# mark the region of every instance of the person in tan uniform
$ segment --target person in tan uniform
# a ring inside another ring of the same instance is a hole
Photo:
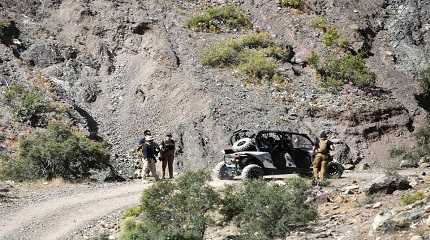
[[[161,146],[160,159],[162,162],[162,177],[164,180],[165,176],[165,172],[167,166],[168,168],[169,174],[169,178],[172,179],[173,177],[173,163],[174,161],[176,144],[172,137],[172,136],[171,132],[166,135],[166,139],[162,141]]]
[[[316,142],[314,148],[314,157],[315,155],[313,162],[313,174],[314,180],[324,181],[324,180],[326,176],[326,172],[328,163],[330,160],[330,152],[332,148],[333,143],[326,138],[328,138],[326,132],[321,132],[320,137]]]

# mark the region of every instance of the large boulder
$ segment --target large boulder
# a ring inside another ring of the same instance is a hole
[[[394,191],[399,190],[406,190],[412,188],[407,178],[402,176],[398,174],[386,173],[385,175],[378,178],[373,181],[364,188],[364,192],[369,195],[374,194],[379,192],[383,192],[387,194],[392,194]]]

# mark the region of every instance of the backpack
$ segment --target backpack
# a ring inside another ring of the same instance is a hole
[[[319,146],[317,150],[317,153],[328,154],[329,152],[329,140],[326,139],[322,140],[320,138],[319,142]]]

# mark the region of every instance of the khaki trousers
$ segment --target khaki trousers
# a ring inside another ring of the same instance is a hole
[[[144,160],[144,165],[146,162],[146,167],[141,169],[143,170],[142,174],[151,173],[155,180],[159,180],[158,173],[157,175],[156,168],[156,160],[154,159],[148,159]],[[144,175],[145,177],[147,176],[145,175]],[[141,178],[144,179],[144,177]]]
[[[313,177],[316,179],[320,179],[318,180],[323,181],[325,177],[327,168],[328,162],[329,159],[327,155],[319,153],[317,153],[314,159],[313,164]]]

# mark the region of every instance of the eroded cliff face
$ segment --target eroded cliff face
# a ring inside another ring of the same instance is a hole
[[[187,167],[204,167],[219,161],[230,132],[238,128],[265,129],[289,129],[316,135],[322,129],[332,131],[336,137],[346,140],[351,150],[342,149],[342,161],[356,163],[362,160],[380,165],[389,158],[388,151],[392,145],[409,144],[415,127],[421,125],[427,115],[415,98],[421,91],[416,80],[418,72],[430,62],[430,2],[422,0],[375,1],[365,0],[356,1],[342,0],[307,1],[303,11],[279,7],[274,0],[233,1],[249,14],[255,29],[269,32],[277,42],[292,45],[295,55],[291,62],[282,64],[279,70],[287,80],[283,87],[268,85],[251,86],[230,70],[204,67],[199,60],[201,51],[217,41],[242,33],[208,33],[194,32],[184,27],[186,20],[210,4],[224,4],[224,1],[98,0],[91,1],[79,0],[20,1],[2,0],[0,4],[1,19],[14,22],[2,33],[0,48],[0,78],[3,90],[12,82],[31,83],[36,76],[41,76],[55,86],[54,91],[58,98],[73,106],[87,130],[100,136],[111,143],[115,162],[120,166],[131,166],[129,153],[145,129],[151,129],[160,140],[166,132],[173,132],[179,143],[181,152],[180,158]],[[320,88],[315,72],[305,61],[312,51],[324,54],[328,51],[321,40],[321,32],[310,26],[315,16],[325,16],[350,43],[350,51],[364,51],[368,54],[367,65],[377,76],[377,89],[370,93],[348,86],[339,94],[328,93]],[[1,106],[3,127],[7,128],[11,120],[6,107]]]

